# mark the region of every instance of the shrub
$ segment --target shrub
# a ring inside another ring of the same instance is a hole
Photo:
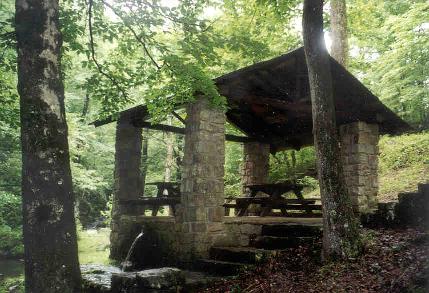
[[[4,192],[0,192],[0,225],[7,225],[12,228],[19,228],[22,224],[21,197],[13,194]]]
[[[412,166],[416,164],[429,163],[429,132],[422,132],[424,133],[419,133],[399,136],[395,137],[383,136],[380,141],[380,170],[382,173],[392,169],[396,170]]]
[[[21,200],[20,196],[9,193],[4,192],[0,192],[0,255],[11,256],[19,256],[23,254],[22,229],[22,223]]]

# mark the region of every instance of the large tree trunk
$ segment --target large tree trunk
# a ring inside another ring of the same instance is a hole
[[[317,158],[317,164],[323,211],[323,259],[327,261],[342,258],[348,258],[360,252],[360,242],[358,224],[353,211],[351,202],[345,188],[340,156],[338,133],[336,123],[329,55],[326,49],[323,36],[323,0],[304,0],[304,6],[303,25],[304,45],[309,77],[312,106],[314,140]]]
[[[23,230],[25,253],[25,282],[26,292],[80,292],[81,283],[78,256],[76,230],[74,215],[74,199],[70,166],[64,103],[64,90],[61,78],[60,53],[62,43],[58,19],[59,7],[57,0],[38,1],[34,0],[16,0],[16,24],[18,59],[18,90],[20,95],[22,163]]]
[[[347,24],[346,1],[344,0],[330,0],[330,7],[331,29],[332,37],[331,54],[334,59],[338,62],[345,67],[347,66],[348,54]]]

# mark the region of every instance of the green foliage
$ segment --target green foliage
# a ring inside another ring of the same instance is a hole
[[[24,249],[23,244],[22,233],[21,229],[13,229],[9,226],[5,225],[0,225],[0,256],[12,257],[21,256],[23,255]]]
[[[395,137],[383,136],[380,140],[379,148],[380,152],[379,161],[379,183],[380,187],[379,194],[379,200],[384,201],[388,201],[397,200],[397,194],[400,192],[407,192],[416,190],[418,183],[428,182],[429,178],[429,132],[419,133],[399,136]]]
[[[22,223],[21,200],[19,196],[9,193],[4,192],[0,192],[0,255],[11,256],[23,255],[22,232]]]
[[[25,292],[24,275],[17,277],[8,278],[4,280],[1,280],[0,285],[0,292],[8,292],[19,293],[23,293]],[[15,288],[14,289],[13,291],[8,290],[11,288]]]
[[[9,226],[13,228],[19,228],[22,223],[21,200],[20,196],[9,193],[4,192],[0,192],[0,224]]]
[[[380,141],[380,171],[382,174],[391,170],[396,170],[421,164],[429,164],[429,132],[421,132],[423,133],[412,134],[395,137],[384,136]]]
[[[348,7],[352,54],[351,70],[363,77],[363,81],[392,109],[413,125],[422,129],[429,127],[429,85],[428,81],[429,71],[429,53],[427,49],[429,45],[429,24],[427,18],[429,11],[429,4],[425,1],[407,1],[397,0],[385,2],[374,0],[369,1],[355,0]]]
[[[298,151],[292,150],[284,151],[276,153],[274,156],[271,156],[270,163],[270,181],[275,182],[281,181],[287,179],[294,179],[297,177],[303,177],[303,175],[307,170],[315,168],[315,155],[313,147],[305,147]],[[309,179],[303,179],[309,181],[310,183]]]
[[[68,116],[70,153],[74,192],[78,203],[80,221],[84,227],[102,217],[102,211],[106,209],[106,205],[110,196],[113,182],[112,179],[114,159],[114,145],[113,138],[114,132],[112,128],[108,129],[113,132],[108,136],[102,135],[97,135],[97,132],[107,131],[104,129],[96,130],[91,126],[83,124],[79,116],[71,113]]]
[[[225,191],[224,189],[225,196],[238,196],[242,194],[241,175],[240,177],[241,171],[241,166],[243,158],[243,150],[242,145],[236,143],[226,142],[225,157],[225,174],[224,178],[225,186]]]

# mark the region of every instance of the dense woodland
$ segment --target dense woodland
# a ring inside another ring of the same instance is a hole
[[[216,106],[226,108],[225,99],[217,93],[213,78],[248,65],[277,56],[303,45],[301,18],[303,13],[302,0],[199,0],[177,1],[159,0],[99,1],[64,0],[59,3],[59,24],[62,35],[61,66],[65,95],[65,111],[67,121],[73,191],[75,195],[75,214],[80,245],[88,245],[84,230],[109,226],[113,184],[115,125],[109,124],[95,129],[91,122],[139,104],[147,104],[154,121],[179,126],[181,122],[170,114],[174,106],[194,99],[194,93],[199,92],[211,97]],[[395,200],[398,192],[414,190],[417,184],[429,180],[429,3],[424,0],[347,0],[346,39],[348,46],[347,69],[357,77],[385,104],[414,128],[413,133],[395,137],[383,136],[380,141],[380,201]],[[17,88],[17,35],[15,31],[15,3],[10,0],[2,0],[0,7],[0,257],[23,257],[21,197],[21,170],[22,166],[20,104]],[[179,181],[183,152],[183,136],[151,130],[144,130],[142,169],[146,181]],[[299,150],[282,151],[270,157],[270,182],[277,182],[294,177],[307,184],[306,196],[320,195],[317,179],[300,175],[316,168],[315,147],[306,147]],[[242,146],[238,143],[226,142],[225,194],[235,196],[241,194],[240,171],[242,159]],[[324,10],[324,30],[327,47],[333,42],[332,25],[329,7],[331,1],[327,1]],[[151,186],[146,186],[144,193],[150,195],[156,192]],[[241,133],[228,124],[227,132],[233,134]],[[80,253],[81,262],[95,260]],[[26,121],[27,127],[31,127],[31,121]],[[184,117],[184,110],[177,113]]]

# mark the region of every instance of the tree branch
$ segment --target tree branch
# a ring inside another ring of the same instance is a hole
[[[110,80],[118,90],[122,93],[124,97],[128,96],[126,92],[115,78],[110,75],[103,70],[101,65],[98,62],[95,57],[94,38],[93,38],[92,17],[93,0],[89,0],[88,17],[88,23],[90,40],[91,58],[95,64],[100,74],[101,74]]]
[[[106,2],[107,1],[102,0],[102,3],[111,10],[114,14],[120,18],[123,23],[129,30],[134,36],[138,42],[142,45],[143,49],[150,59],[154,66],[158,69],[162,68],[161,67],[155,60],[149,51],[144,41],[143,40],[130,25],[127,24],[124,18],[121,13],[118,12],[113,6]]]
[[[173,116],[183,123],[185,125],[186,125],[186,121],[178,114],[174,111],[171,112]]]

